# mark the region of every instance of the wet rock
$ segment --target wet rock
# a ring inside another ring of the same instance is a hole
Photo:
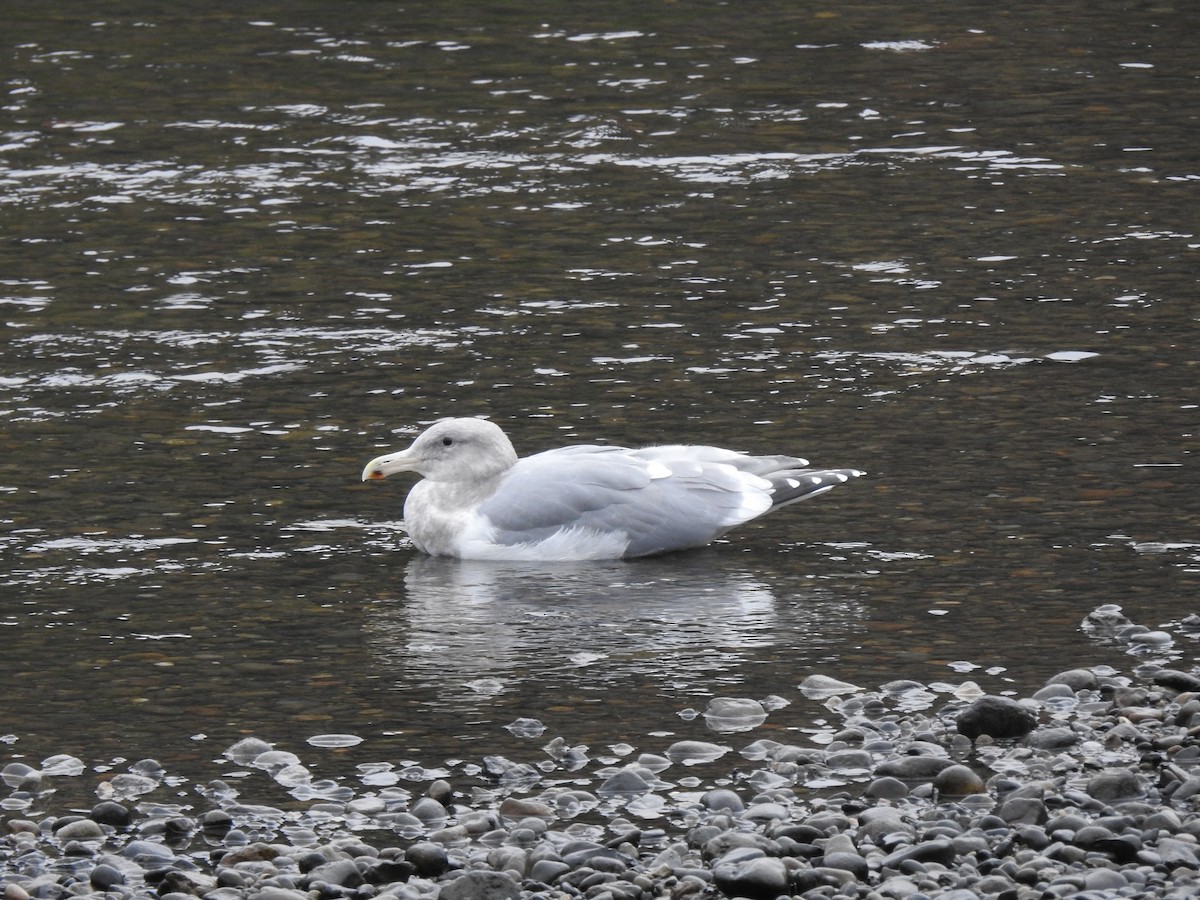
[[[857,850],[849,839],[839,835],[845,840],[831,839],[821,860],[821,866],[850,872],[858,879],[865,879],[870,871],[867,862]]]
[[[835,770],[870,770],[873,760],[870,752],[863,750],[846,750],[830,754],[826,759],[826,765]]]
[[[187,815],[189,807],[151,800],[94,807],[91,814],[10,818],[0,842],[0,876],[5,900],[64,900],[89,893],[125,898],[148,893],[165,900],[425,900],[557,896],[591,900],[697,900],[716,891],[725,897],[768,900],[787,895],[813,898],[987,897],[1002,900],[1195,897],[1200,879],[1200,767],[1200,733],[1184,723],[1200,714],[1200,700],[1152,664],[1127,676],[1100,675],[1105,699],[1070,695],[1066,684],[1039,693],[1054,724],[1030,732],[1022,742],[971,741],[940,716],[905,707],[917,694],[946,692],[913,684],[893,685],[894,693],[862,692],[827,706],[848,723],[817,748],[760,738],[745,748],[731,770],[682,767],[707,752],[709,767],[730,749],[698,742],[678,759],[622,746],[615,755],[634,760],[620,769],[571,770],[571,784],[538,768],[538,783],[508,782],[463,791],[435,781],[425,790],[373,786],[348,799],[311,798],[296,811],[256,805],[219,781],[197,792],[218,808]],[[291,772],[274,751],[259,772]],[[385,835],[397,835],[408,847],[374,846]],[[19,765],[7,771],[17,786],[31,779]],[[151,764],[136,764],[141,776],[167,778]],[[20,809],[26,797],[16,790],[7,806]],[[803,787],[829,780],[835,785],[815,792]],[[523,763],[504,762],[503,772],[519,771]]]
[[[827,699],[832,697],[855,693],[862,690],[858,686],[823,675],[810,675],[800,684],[800,689],[803,695],[811,699]]]
[[[570,866],[560,860],[548,859],[541,859],[533,864],[529,873],[530,879],[541,884],[554,885],[560,877],[570,871]]]
[[[1062,727],[1040,729],[1028,735],[1025,742],[1030,746],[1041,750],[1054,751],[1065,749],[1078,743],[1080,737],[1072,728]]]
[[[893,777],[902,781],[931,781],[942,771],[954,765],[953,761],[946,758],[926,756],[908,756],[888,761],[878,766],[875,771],[877,776]]]
[[[907,796],[909,792],[909,787],[896,777],[886,776],[877,778],[870,782],[864,792],[867,797],[885,800],[896,800]]]
[[[1183,866],[1194,869],[1200,868],[1200,862],[1198,862],[1198,848],[1196,844],[1171,837],[1163,837],[1158,840],[1155,847],[1156,852],[1164,864],[1170,867]]]
[[[712,870],[715,884],[727,896],[733,898],[749,898],[753,900],[771,900],[787,892],[789,880],[788,870],[781,859],[762,855],[761,851],[747,848],[731,851],[728,855],[717,861]]]
[[[502,873],[475,870],[469,871],[450,882],[443,884],[438,895],[439,900],[517,900],[521,893],[519,884],[508,875]]]
[[[426,825],[435,827],[445,823],[448,818],[448,813],[445,807],[438,801],[431,797],[427,796],[415,801],[409,808],[408,812]]]
[[[447,872],[450,868],[449,856],[445,847],[440,844],[425,841],[417,843],[408,848],[405,854],[405,859],[414,869],[417,874],[425,877],[434,878]]]
[[[1179,692],[1200,692],[1200,676],[1174,669],[1162,669],[1155,673],[1153,677],[1154,683]]]
[[[106,892],[126,883],[124,872],[111,865],[101,863],[93,868],[89,875],[89,881],[93,888],[99,891]]]
[[[650,791],[650,783],[642,774],[633,769],[624,769],[606,779],[596,791],[601,797],[626,794],[642,794]]]
[[[1073,691],[1094,690],[1099,686],[1099,681],[1095,673],[1090,670],[1078,668],[1061,672],[1053,676],[1047,681],[1047,685],[1060,684],[1068,686]]]
[[[969,795],[986,793],[986,786],[982,778],[969,767],[955,764],[941,770],[934,778],[934,787],[941,793],[949,797],[961,797]]]
[[[247,862],[256,862],[273,860],[279,856],[281,852],[277,848],[265,843],[257,842],[227,852],[220,860],[220,866],[233,866]]]
[[[1011,797],[1002,803],[999,813],[1001,819],[1010,824],[1021,824],[1042,825],[1048,820],[1048,812],[1045,802],[1041,799],[1029,797]]]
[[[333,885],[346,888],[356,888],[364,884],[365,880],[357,865],[350,859],[341,859],[324,864],[315,868],[309,873],[308,886],[313,887],[320,885]]]
[[[1122,769],[1109,769],[1092,777],[1087,784],[1087,793],[1094,798],[1108,804],[1139,798],[1145,796],[1147,789],[1143,780],[1132,772]]]
[[[885,869],[899,869],[907,863],[936,863],[940,865],[950,865],[957,855],[951,840],[940,838],[925,840],[918,844],[897,850],[884,857],[881,863]]]
[[[128,808],[118,803],[111,801],[103,801],[92,808],[89,818],[100,825],[108,825],[114,828],[127,828],[132,821],[132,814]]]
[[[1026,707],[1006,697],[986,696],[974,702],[958,716],[956,722],[959,732],[972,740],[984,735],[999,739],[1022,737],[1032,731],[1037,722],[1036,715]]]
[[[714,811],[725,810],[736,814],[745,809],[744,803],[739,795],[732,790],[724,789],[714,789],[705,793],[700,799],[705,808]]]
[[[74,821],[70,821],[55,829],[55,835],[57,839],[64,842],[69,841],[97,841],[105,839],[105,832],[98,823],[90,819],[81,818]]]
[[[506,819],[518,820],[530,817],[549,819],[554,818],[554,812],[548,804],[532,800],[511,797],[507,797],[502,802],[499,808],[499,814]]]
[[[197,821],[205,837],[211,840],[220,840],[231,830],[234,820],[225,810],[211,810],[202,814]]]

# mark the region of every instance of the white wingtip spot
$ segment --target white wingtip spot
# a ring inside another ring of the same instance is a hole
[[[849,480],[849,476],[840,473],[835,475],[840,483],[844,483]]]
[[[811,484],[816,485],[820,485],[824,479],[818,476],[810,476],[809,480]]]
[[[799,488],[800,483],[797,479],[788,478],[784,480],[788,486],[793,489]]]

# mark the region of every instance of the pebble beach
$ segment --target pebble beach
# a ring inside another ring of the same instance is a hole
[[[657,752],[633,751],[617,764],[539,732],[536,719],[512,723],[533,738],[528,760],[486,755],[472,767],[476,783],[412,772],[403,781],[382,770],[352,789],[345,781],[315,779],[296,756],[254,737],[226,748],[226,758],[288,790],[294,804],[255,802],[253,782],[197,784],[185,803],[164,787],[172,784],[169,763],[146,758],[100,781],[92,808],[55,808],[53,785],[83,777],[83,761],[67,755],[4,765],[0,870],[4,899],[84,897],[243,900],[395,897],[407,900],[498,900],[541,897],[628,900],[714,896],[736,898],[1037,898],[1194,897],[1200,894],[1200,676],[1182,662],[1178,647],[1191,651],[1200,628],[1197,616],[1158,629],[1131,623],[1116,606],[1103,606],[1084,619],[1084,630],[1126,651],[1128,669],[1099,665],[1066,668],[1029,696],[987,695],[970,681],[954,685],[895,682],[867,689],[814,673],[797,690],[828,708],[828,726],[797,745],[754,736],[771,702],[718,697],[702,714],[715,721],[718,740],[672,742]]]

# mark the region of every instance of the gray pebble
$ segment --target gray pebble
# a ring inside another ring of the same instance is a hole
[[[1200,703],[1188,679],[1149,665],[1129,676],[1062,673],[1039,693],[1049,723],[1014,742],[1012,733],[1029,726],[1037,708],[1003,698],[985,698],[1001,715],[975,727],[966,709],[956,716],[904,709],[903,700],[928,691],[917,683],[891,686],[897,693],[859,692],[827,708],[846,723],[820,748],[756,739],[727,769],[712,770],[726,747],[710,745],[709,759],[686,772],[652,747],[631,749],[638,760],[619,769],[573,770],[570,783],[535,767],[493,756],[485,769],[503,782],[474,789],[436,779],[427,787],[366,788],[281,809],[253,804],[250,791],[214,782],[197,792],[216,808],[193,812],[166,799],[97,804],[88,816],[39,813],[40,821],[10,818],[0,839],[0,900],[65,900],[89,891],[127,900],[146,889],[165,900],[507,900],[544,895],[579,900],[699,900],[708,895],[764,900],[790,895],[813,900],[953,900],[970,897],[1012,900],[1194,897],[1200,880],[1200,774]],[[20,785],[36,781],[27,766],[6,766],[9,809],[24,808]],[[137,778],[167,780],[160,764],[145,760],[131,767]],[[408,846],[375,847],[387,833]],[[353,783],[335,772],[328,784]],[[1003,725],[1011,712],[1019,728]]]

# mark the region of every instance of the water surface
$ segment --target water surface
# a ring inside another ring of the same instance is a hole
[[[124,761],[153,756],[186,781],[229,770],[220,752],[246,734],[277,743],[340,778],[357,763],[410,763],[469,781],[484,754],[540,759],[545,741],[653,752],[680,738],[712,739],[701,711],[713,696],[777,698],[758,735],[820,732],[826,710],[796,690],[813,671],[870,687],[901,678],[1019,692],[1073,665],[1128,664],[1124,651],[1081,633],[1083,615],[1107,602],[1152,628],[1195,613],[1200,537],[1196,466],[1197,106],[1193,11],[1185,6],[1130,10],[1117,3],[967,7],[766,4],[609,4],[603,7],[284,3],[242,8],[91,3],[86,17],[32,7],[10,12],[0,138],[0,569],[6,757],[31,762],[70,752],[92,768],[82,794]],[[739,531],[708,551],[636,563],[523,569],[419,558],[398,524],[406,483],[358,484],[362,463],[441,415],[492,415],[526,452],[565,442],[701,441],[867,469],[869,478]],[[309,747],[322,733],[362,737],[353,749]],[[504,728],[524,716],[547,726],[537,739]],[[1174,645],[1161,658],[1190,669],[1195,648]]]

